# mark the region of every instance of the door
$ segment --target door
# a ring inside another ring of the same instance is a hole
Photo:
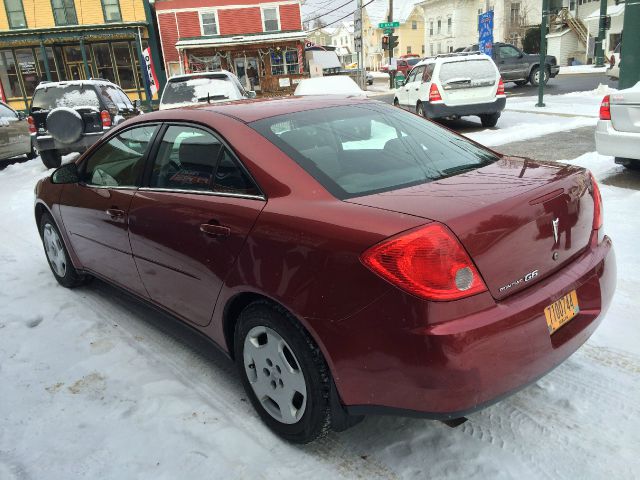
[[[84,64],[80,63],[67,64],[69,71],[69,78],[73,80],[86,80],[86,77],[84,69]]]
[[[415,80],[416,74],[412,71],[406,79],[405,83],[397,89],[397,94],[398,100],[400,104],[406,107],[415,107],[410,102],[410,97],[409,93],[412,87],[411,85]]]
[[[411,71],[409,79],[412,81],[408,85],[408,102],[410,106],[416,107],[419,99],[420,89],[422,82],[425,69],[425,66],[417,66]]]
[[[126,130],[117,135],[101,146],[79,166],[81,180],[78,184],[66,185],[61,196],[61,215],[72,245],[84,268],[103,276],[117,284],[141,296],[147,296],[134,262],[128,237],[129,221],[129,208],[143,171],[146,154],[158,125],[143,125]]]
[[[133,254],[144,285],[152,300],[185,319],[199,325],[207,325],[210,321],[217,297],[225,278],[241,249],[248,234],[265,204],[265,200],[248,174],[229,150],[210,132],[187,124],[168,126],[157,149],[148,176],[148,186],[135,193],[129,212],[130,240]]]
[[[528,64],[524,59],[524,55],[517,49],[509,45],[502,45],[497,47],[498,51],[497,53],[498,65],[499,70],[502,76],[503,80],[516,80],[526,78]]]
[[[234,64],[237,76],[242,86],[247,90],[260,91],[260,86],[258,68],[258,63],[256,57],[243,57],[234,59]]]

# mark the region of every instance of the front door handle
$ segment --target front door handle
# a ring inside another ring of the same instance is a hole
[[[230,228],[225,226],[212,224],[200,224],[200,231],[207,235],[215,237],[226,237],[230,236]]]
[[[123,210],[116,208],[110,208],[104,212],[108,215],[113,219],[125,217],[125,213]]]

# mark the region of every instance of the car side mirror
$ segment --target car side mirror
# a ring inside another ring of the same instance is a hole
[[[54,184],[71,184],[79,182],[79,176],[78,169],[76,163],[72,162],[63,165],[54,171],[51,177],[51,182]]]
[[[135,99],[133,102],[133,106],[135,110],[139,110],[141,105],[141,103],[139,99]]]
[[[25,113],[21,111],[18,111],[17,113],[19,121],[25,120],[27,117]]]
[[[518,56],[518,58],[523,58],[524,56],[524,55],[521,51]]]
[[[257,95],[255,91],[251,90],[252,91],[247,91],[247,97],[251,99],[256,98]]]

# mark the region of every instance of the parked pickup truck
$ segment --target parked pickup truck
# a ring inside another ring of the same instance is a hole
[[[536,87],[539,83],[540,71],[539,64],[540,56],[537,54],[528,54],[516,47],[510,44],[496,42],[493,45],[492,57],[498,68],[504,82],[510,81],[515,83],[519,86],[523,86],[529,82]],[[558,64],[555,56],[547,55],[545,60],[544,79],[545,85],[550,78],[554,78],[558,73],[560,68]],[[464,51],[479,51],[478,44],[474,44],[464,49]]]

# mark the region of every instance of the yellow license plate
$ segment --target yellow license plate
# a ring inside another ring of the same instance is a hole
[[[579,313],[579,306],[576,291],[574,290],[558,300],[546,307],[544,311],[548,328],[550,334],[552,334],[562,326],[567,323]]]

